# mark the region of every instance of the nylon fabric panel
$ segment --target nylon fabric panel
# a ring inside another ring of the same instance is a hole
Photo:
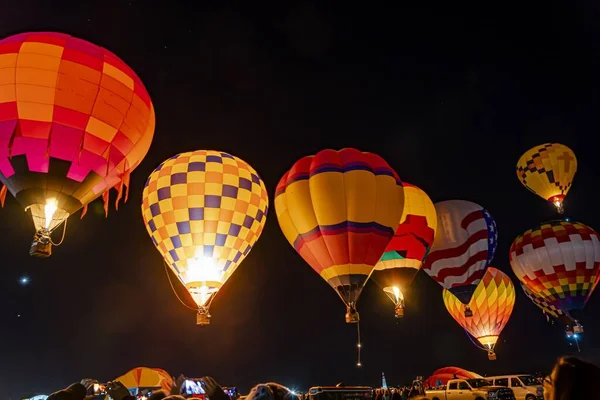
[[[577,162],[575,154],[571,149],[564,145],[556,143],[546,143],[532,148],[523,154],[518,161],[516,169],[517,176],[523,185],[532,192],[549,201],[558,195],[561,200],[565,197],[569,190],[577,170]]]
[[[157,248],[167,263],[180,280],[188,289],[199,306],[205,305],[196,297],[198,288],[204,286],[214,293],[225,283],[245,258],[260,236],[264,227],[268,210],[268,198],[265,185],[253,168],[242,160],[227,153],[215,151],[196,151],[177,155],[162,163],[149,177],[143,192],[142,213],[148,232]]]
[[[565,312],[582,309],[592,293],[598,281],[600,273],[600,237],[593,229],[581,223],[564,221],[547,222],[527,231],[515,239],[510,250],[510,263],[516,275],[529,291],[542,298],[548,303]]]
[[[498,235],[496,223],[488,212],[478,204],[462,200],[450,200],[434,204],[437,215],[437,230],[431,251],[425,260],[422,267],[426,273],[430,276],[444,288],[465,294],[459,298],[466,304],[470,300],[470,296],[485,273],[485,269],[491,262],[495,253]],[[473,290],[467,290],[470,286]]]
[[[530,291],[526,286],[521,283],[521,286],[525,294],[532,302],[535,305],[539,308],[546,314],[556,319],[564,317],[566,314],[562,311],[558,309],[554,305],[550,303],[544,298]]]
[[[473,313],[473,317],[465,317],[464,312],[464,305],[449,290],[443,289],[443,300],[448,311],[455,320],[460,325],[476,339],[489,338],[492,347],[508,321],[514,307],[516,296],[514,286],[508,276],[496,268],[490,267],[478,285],[468,305]]]
[[[366,280],[385,249],[401,216],[403,204],[403,190],[397,174],[378,156],[368,153],[362,153],[354,149],[344,149],[340,151],[325,150],[312,157],[305,157],[298,161],[281,180],[276,191],[276,210],[281,228],[288,240],[313,269],[335,289],[346,303],[355,302]],[[390,219],[396,222],[385,225]]]
[[[117,185],[128,185],[130,172],[136,168],[147,153],[154,134],[155,120],[153,105],[147,92],[139,78],[127,65],[111,52],[88,42],[64,34],[49,32],[17,34],[0,41],[0,178],[25,209],[32,204],[44,204],[48,198],[57,197],[58,206],[71,214]],[[22,156],[26,162],[17,161]]]
[[[381,288],[397,286],[401,291],[409,285],[420,268],[434,241],[437,225],[437,217],[434,205],[425,192],[413,185],[404,183],[405,202],[400,223],[384,254],[373,270],[371,277]]]

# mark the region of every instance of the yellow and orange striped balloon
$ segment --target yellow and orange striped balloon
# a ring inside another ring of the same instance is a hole
[[[490,359],[495,359],[494,347],[501,333],[509,319],[515,304],[515,291],[513,283],[507,275],[495,268],[489,267],[476,289],[471,300],[468,305],[473,313],[473,317],[465,317],[464,310],[464,304],[449,291],[444,288],[443,295],[444,303],[449,313],[467,332],[481,343],[488,352]]]

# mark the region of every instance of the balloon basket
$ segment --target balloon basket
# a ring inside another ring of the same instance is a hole
[[[467,306],[464,312],[465,317],[467,318],[471,318],[473,315],[473,314],[472,310],[468,307]]]
[[[347,311],[345,315],[345,319],[346,323],[350,324],[351,323],[358,323],[360,320],[359,314],[355,309],[351,307],[347,307]]]
[[[568,338],[569,338],[573,337],[574,333],[574,329],[569,325],[566,325],[565,327],[565,331]]]
[[[211,317],[207,309],[201,307],[198,311],[197,315],[196,324],[200,326],[205,326],[210,324],[210,321]]]
[[[395,308],[395,318],[403,318],[404,314],[404,308],[400,305],[396,305]]]
[[[51,254],[52,245],[49,231],[39,229],[34,236],[33,241],[30,248],[29,255],[40,258],[48,258]]]
[[[493,361],[497,359],[496,353],[492,351],[489,351],[488,354],[488,359],[491,361]]]

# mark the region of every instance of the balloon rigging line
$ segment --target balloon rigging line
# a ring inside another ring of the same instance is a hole
[[[362,345],[360,335],[360,324],[358,321],[357,326],[357,366],[361,367],[361,349]]]
[[[466,334],[472,343],[478,348],[485,351],[489,351],[490,350],[480,346],[480,345],[474,341],[472,337],[467,330],[463,328]]]
[[[165,267],[165,271],[167,275],[168,280],[172,290],[178,300],[186,307],[192,310],[197,310],[197,308],[195,308],[191,307],[184,302],[180,297],[177,292],[170,277],[168,268],[169,268],[168,264],[163,260],[164,265]]]
[[[68,219],[65,219],[64,222],[63,227],[63,231],[62,236],[59,242],[58,243],[54,243],[52,240],[51,236],[49,236],[51,244],[56,247],[60,246],[63,242],[65,238],[66,234],[67,223]]]

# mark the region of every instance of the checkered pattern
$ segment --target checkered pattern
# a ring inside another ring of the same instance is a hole
[[[514,307],[516,296],[514,286],[509,277],[498,269],[489,267],[476,289],[471,300],[468,305],[473,313],[473,317],[464,317],[465,305],[445,288],[443,294],[444,304],[451,315],[466,331],[488,348],[493,348],[498,337],[508,321]]]
[[[516,170],[518,178],[527,189],[543,198],[552,202],[556,200],[562,201],[570,188],[577,169],[577,161],[575,155],[571,149],[561,144],[553,143],[547,143],[533,148],[524,153],[517,163]]]
[[[547,315],[555,318],[559,318],[565,316],[566,314],[554,305],[544,298],[530,291],[526,286],[521,283],[521,286],[526,296],[538,307]]]
[[[221,279],[209,288],[217,289],[227,280],[251,249],[259,237],[265,224],[268,207],[268,195],[263,181],[252,167],[241,159],[226,153],[215,151],[197,151],[179,154],[167,160],[152,172],[147,181],[143,192],[142,213],[148,231],[154,243],[163,257],[184,284],[188,262],[201,256],[214,260],[222,272]]]
[[[102,178],[93,182],[92,186],[69,194],[86,204],[114,186],[127,180],[129,172],[139,164],[149,149],[155,126],[153,105],[147,92],[137,75],[119,58],[107,50],[80,39],[62,33],[21,33],[0,41],[0,178],[14,195],[24,188],[21,182],[26,182],[28,173],[49,173],[50,157],[71,163],[66,176],[53,177],[54,180],[70,180],[81,183],[93,172]],[[26,157],[27,171],[15,170],[16,164],[11,159],[22,154]],[[15,175],[17,182],[9,181]]]
[[[563,311],[582,309],[598,283],[600,271],[600,237],[593,229],[581,223],[560,220],[541,224],[540,226],[527,231],[515,239],[510,250],[510,262],[514,272],[522,283],[532,292]]]

